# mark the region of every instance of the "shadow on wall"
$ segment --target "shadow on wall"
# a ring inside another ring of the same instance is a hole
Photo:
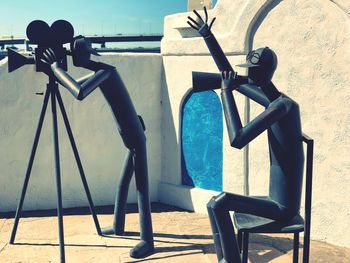
[[[162,132],[162,170],[161,174],[164,179],[164,182],[169,183],[174,185],[178,185],[187,191],[181,191],[181,199],[186,201],[187,207],[185,207],[193,212],[194,208],[191,193],[192,186],[190,186],[186,189],[186,186],[183,186],[181,181],[182,179],[177,173],[177,169],[173,169],[173,166],[167,165],[171,163],[175,166],[179,166],[181,172],[181,158],[177,150],[180,146],[178,142],[177,137],[174,118],[172,112],[165,71],[163,64],[162,96],[161,94],[162,99],[161,103],[162,109],[162,122],[161,126]],[[184,101],[183,100],[178,111],[180,115],[182,106]],[[183,98],[189,93],[187,91]],[[181,126],[181,119],[180,124]]]
[[[173,116],[171,108],[170,100],[169,95],[164,66],[163,64],[163,70],[162,93],[161,97],[162,97],[161,103],[162,111],[162,122],[161,127],[163,136],[162,137],[162,155],[163,159],[162,164],[162,176],[168,179],[167,182],[173,178],[177,178],[176,175],[176,170],[174,173],[171,168],[165,164],[172,163],[178,163],[178,155],[176,150],[178,147],[177,139]],[[167,146],[165,149],[165,144]]]

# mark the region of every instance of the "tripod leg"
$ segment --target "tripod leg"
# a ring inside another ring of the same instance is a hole
[[[126,205],[129,187],[130,183],[134,170],[133,158],[133,154],[128,148],[128,151],[124,163],[123,170],[122,170],[118,188],[117,190],[115,203],[114,210],[114,219],[113,226],[108,228],[103,229],[103,234],[117,234],[121,235],[124,233],[125,221],[125,217]]]
[[[15,218],[14,224],[10,240],[10,244],[14,244],[17,229],[23,205],[26,192],[28,185],[34,159],[41,132],[44,119],[50,93],[49,89],[47,89],[45,95],[41,112],[33,144],[29,161],[26,172],[24,181],[20,198],[17,208]]]
[[[55,85],[55,86],[51,84],[52,85],[51,90],[51,98],[52,112],[53,128],[54,150],[55,163],[56,173],[56,177],[57,199],[57,207],[58,217],[59,235],[60,257],[60,259],[61,263],[65,263],[64,237],[63,229],[63,225],[62,202],[61,182],[60,169],[59,148],[58,137],[58,126],[57,121],[56,100],[56,96],[55,94],[57,89],[57,85]]]
[[[66,128],[68,135],[77,164],[81,178],[89,204],[89,206],[95,225],[98,235],[102,235],[101,230],[94,206],[90,191],[88,185],[83,168],[79,155],[78,151],[73,135],[69,122],[68,117],[59,91],[57,88],[56,93],[57,99],[62,115]]]

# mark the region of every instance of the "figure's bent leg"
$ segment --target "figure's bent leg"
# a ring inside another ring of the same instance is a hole
[[[103,228],[102,233],[107,235],[112,234],[122,235],[124,233],[125,221],[126,205],[128,194],[129,187],[132,176],[134,171],[133,158],[133,153],[128,149],[125,159],[122,172],[121,173],[121,177],[119,182],[119,186],[116,193],[116,197],[114,209],[114,219],[113,226],[108,228]]]
[[[220,237],[222,252],[223,257],[219,259],[219,262],[240,263],[241,259],[237,242],[235,235],[234,229],[230,218],[229,209],[227,205],[228,200],[226,193],[223,193],[218,196],[212,200],[210,208],[213,214],[216,224]]]
[[[207,209],[210,222],[213,235],[214,242],[216,253],[219,262],[223,257],[222,250],[219,232],[218,229],[211,206],[215,203],[215,199],[213,198],[208,202],[207,207]]]
[[[220,193],[210,204],[210,209],[212,212],[219,232],[223,256],[223,260],[227,262],[241,262],[241,260],[238,245],[236,240],[233,226],[229,211],[242,212],[275,219],[283,218],[285,211],[281,210],[280,206],[276,203],[270,200],[256,198],[226,193]]]
[[[138,144],[135,148],[134,162],[135,168],[135,173],[136,185],[138,197],[138,203],[140,227],[140,235],[141,241],[130,252],[130,256],[134,258],[143,258],[152,254],[154,251],[153,233],[152,226],[151,213],[149,193],[148,180],[147,155],[146,148],[146,144],[147,143],[143,142]]]

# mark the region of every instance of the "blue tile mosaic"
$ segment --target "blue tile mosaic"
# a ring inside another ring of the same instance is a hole
[[[182,111],[182,125],[181,129],[182,157],[182,164],[183,184],[210,190],[222,191],[222,180],[223,144],[223,124],[222,109],[220,100],[216,93],[212,91],[207,91],[198,93],[190,93],[186,99]]]

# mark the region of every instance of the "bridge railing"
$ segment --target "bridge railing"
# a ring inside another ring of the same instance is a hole
[[[107,48],[105,43],[138,42],[160,42],[163,36],[162,34],[135,35],[127,34],[119,34],[115,35],[98,35],[86,36],[92,43],[101,45],[101,47],[97,48],[98,52],[131,52],[144,53],[148,52],[155,53],[160,53],[160,47],[145,47],[139,46],[141,47],[111,48]],[[6,46],[14,47],[16,45],[24,45],[24,52],[31,51],[31,44],[29,40],[25,38],[19,38],[9,37],[0,39],[0,49],[3,49],[0,52],[2,56],[6,56],[7,54],[5,47]]]

